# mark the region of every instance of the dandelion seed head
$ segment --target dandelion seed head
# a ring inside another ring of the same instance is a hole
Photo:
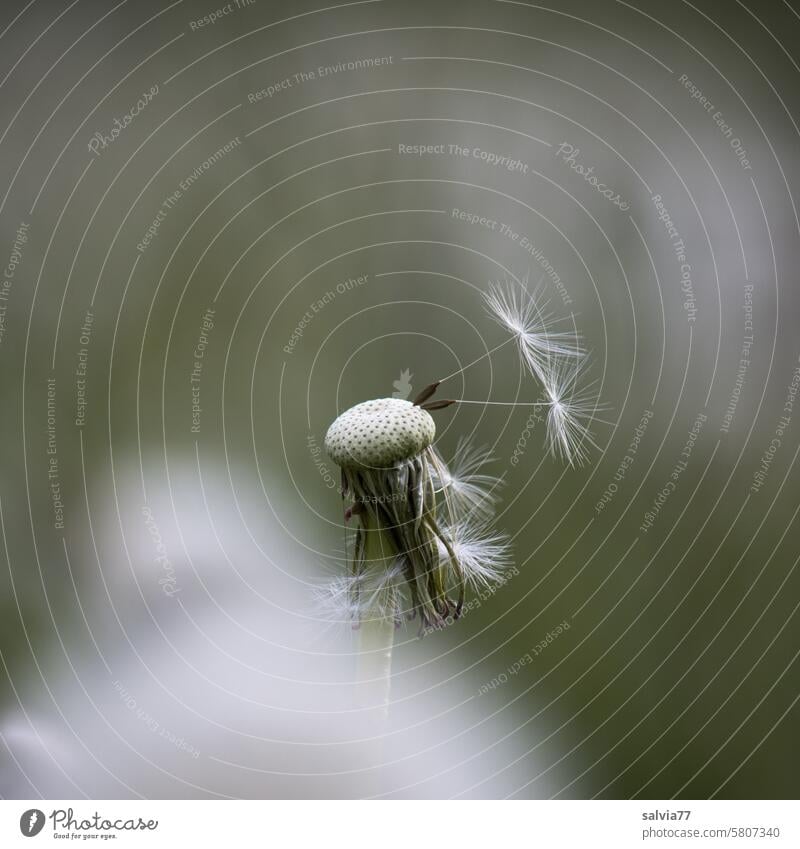
[[[410,613],[419,614],[423,627],[435,627],[462,609],[466,584],[483,585],[496,579],[504,559],[498,538],[477,535],[474,529],[485,525],[492,512],[498,479],[478,471],[489,458],[488,452],[460,442],[450,468],[431,444],[436,431],[428,410],[442,409],[449,401],[428,401],[438,384],[431,384],[413,403],[399,399],[380,399],[360,404],[340,415],[328,430],[324,444],[330,457],[342,468],[342,497],[352,499],[357,525],[350,575],[334,579],[316,593],[319,611],[342,621],[359,622],[372,618],[404,618]]]
[[[402,460],[420,453],[431,444],[435,436],[435,423],[429,412],[407,400],[398,398],[385,398],[367,401],[353,407],[342,413],[328,429],[324,442],[326,451],[334,462],[342,468],[387,468]]]

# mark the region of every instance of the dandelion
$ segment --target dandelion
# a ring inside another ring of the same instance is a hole
[[[437,430],[431,412],[457,404],[502,404],[507,402],[464,400],[430,400],[442,381],[431,384],[412,402],[402,397],[407,375],[403,372],[395,397],[365,401],[340,414],[324,437],[327,454],[341,468],[342,498],[351,501],[344,519],[356,518],[357,524],[349,575],[336,577],[317,597],[322,609],[352,622],[359,632],[359,682],[370,687],[369,704],[377,704],[384,718],[387,712],[394,631],[404,620],[419,617],[421,633],[438,628],[461,614],[467,586],[480,590],[500,581],[510,561],[508,539],[491,527],[500,479],[481,470],[491,459],[490,452],[461,439],[449,464],[433,444]],[[585,359],[576,333],[555,330],[555,321],[539,295],[497,284],[484,297],[491,315],[516,338],[523,364],[544,390],[543,399],[532,404],[547,408],[547,445],[550,453],[574,466],[586,462],[589,447],[597,447],[588,427],[597,409],[588,387],[580,387]],[[461,373],[474,363],[469,363],[453,374]]]
[[[436,429],[431,412],[450,406],[454,401],[429,401],[439,384],[432,384],[413,401],[396,398],[375,399],[357,405],[338,416],[325,436],[325,450],[341,469],[343,498],[353,501],[347,515],[358,520],[350,575],[334,579],[319,599],[324,607],[351,618],[359,633],[359,681],[370,685],[370,700],[387,709],[394,630],[406,619],[419,617],[421,632],[439,627],[450,618],[457,619],[462,611],[467,584],[482,584],[501,574],[503,560],[480,562],[499,554],[500,537],[478,533],[487,520],[499,480],[477,472],[488,456],[463,444],[456,451],[457,465],[451,471],[433,445]]]

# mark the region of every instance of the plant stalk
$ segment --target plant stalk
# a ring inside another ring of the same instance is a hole
[[[378,724],[383,724],[388,720],[391,679],[391,665],[395,628],[394,617],[385,615],[385,611],[375,610],[366,613],[361,620],[358,636],[358,648],[356,678],[356,685],[359,701],[363,707],[370,708],[369,714]],[[385,573],[391,566],[398,552],[388,534],[380,525],[375,516],[364,512],[361,517],[364,540],[364,569],[369,570],[379,570]]]

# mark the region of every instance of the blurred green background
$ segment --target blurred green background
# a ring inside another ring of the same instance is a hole
[[[5,270],[0,360],[2,555],[0,574],[0,792],[5,797],[252,796],[797,797],[798,601],[798,340],[798,13],[789,3],[445,2],[270,3],[39,2],[2,6],[1,254]],[[540,283],[554,321],[575,323],[592,355],[588,379],[599,403],[590,464],[574,470],[546,456],[542,426],[524,406],[467,405],[437,413],[438,447],[449,458],[461,436],[491,447],[506,488],[495,523],[512,538],[518,574],[447,630],[418,641],[413,627],[397,635],[391,732],[377,761],[350,706],[351,634],[319,620],[313,587],[342,568],[343,526],[333,466],[314,450],[337,413],[360,400],[414,391],[477,360],[439,393],[475,401],[535,401],[539,391],[509,345],[479,360],[507,337],[484,311],[481,293],[502,278]],[[509,670],[565,620],[570,626],[513,675]],[[678,479],[671,478],[700,415],[706,417]],[[670,481],[675,484],[648,528],[645,517]],[[669,233],[653,196],[659,195],[679,236]],[[610,203],[587,178],[593,175],[620,198]],[[636,426],[652,412],[634,453]],[[481,152],[520,164],[492,164]]]

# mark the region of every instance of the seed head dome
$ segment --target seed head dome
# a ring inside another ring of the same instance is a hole
[[[326,451],[332,460],[342,468],[388,468],[419,454],[431,445],[435,436],[435,422],[427,411],[407,400],[394,398],[385,398],[363,402],[342,413],[329,428],[324,441]]]

